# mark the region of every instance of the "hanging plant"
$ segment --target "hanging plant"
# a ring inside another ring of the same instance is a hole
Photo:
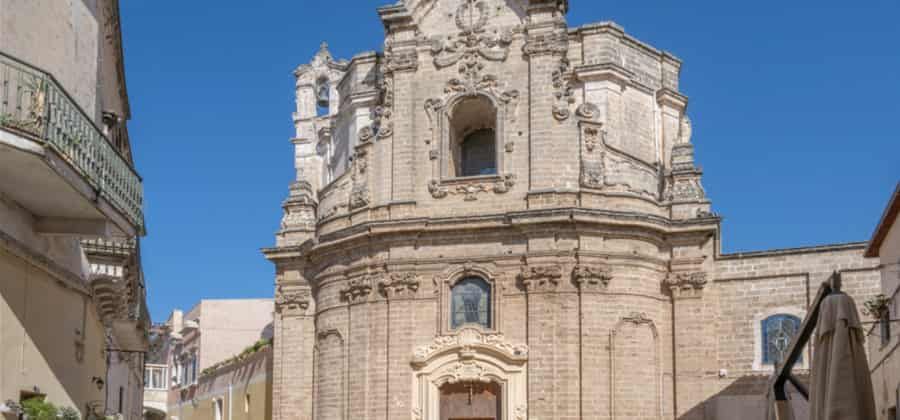
[[[871,298],[864,303],[864,308],[863,313],[875,319],[882,319],[888,312],[891,299],[882,294],[880,294]]]

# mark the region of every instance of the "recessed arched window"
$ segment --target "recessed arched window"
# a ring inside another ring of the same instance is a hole
[[[454,106],[450,122],[452,171],[452,176],[461,177],[497,174],[497,113],[492,102],[488,98],[481,96],[475,96],[462,100]]]
[[[761,325],[762,337],[762,360],[763,364],[772,365],[776,365],[783,362],[786,358],[793,338],[798,332],[800,328],[801,321],[798,317],[786,314],[778,314],[767,317],[763,320]],[[797,361],[802,364],[802,357]]]
[[[328,79],[323,77],[316,81],[315,90],[316,88],[316,95],[317,117],[326,116],[330,114],[330,85]]]
[[[456,283],[451,290],[451,328],[455,329],[467,325],[478,325],[486,329],[490,329],[492,324],[492,310],[491,287],[489,283],[480,277],[468,277]]]

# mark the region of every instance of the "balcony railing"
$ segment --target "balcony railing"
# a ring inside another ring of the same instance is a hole
[[[0,52],[0,129],[22,134],[41,142],[67,161],[99,194],[121,212],[143,234],[144,220],[142,207],[143,193],[142,180],[125,158],[112,144],[103,132],[51,74],[8,55]]]

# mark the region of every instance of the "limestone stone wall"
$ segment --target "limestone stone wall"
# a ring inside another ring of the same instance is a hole
[[[62,2],[53,0],[1,0],[0,6],[0,50],[52,73],[90,116],[97,116],[98,74],[103,20],[96,0],[78,0]]]

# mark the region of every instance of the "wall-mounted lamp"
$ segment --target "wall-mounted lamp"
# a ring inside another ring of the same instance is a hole
[[[105,382],[102,378],[95,376],[91,378],[91,382],[97,387],[98,391],[102,390],[105,384]]]

